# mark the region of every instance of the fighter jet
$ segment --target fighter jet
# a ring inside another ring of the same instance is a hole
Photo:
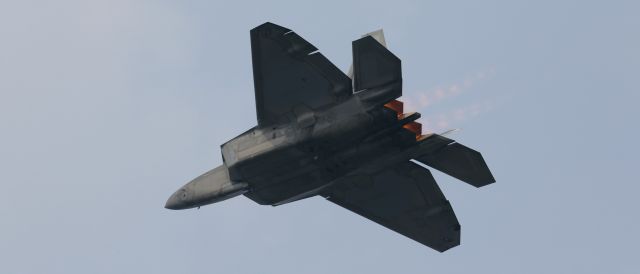
[[[455,141],[434,133],[423,134],[421,124],[417,122],[420,113],[403,113],[403,102],[397,100],[402,94],[401,60],[387,49],[381,31],[366,36],[352,42],[353,58],[352,75],[348,76],[335,66],[311,44],[291,30],[272,23],[266,23],[250,30],[257,122],[256,126],[221,145],[221,151],[223,164],[199,176],[176,191],[167,201],[165,207],[169,209],[188,209],[218,202],[240,195],[244,195],[259,204],[277,206],[315,196],[321,197],[440,252],[460,244],[460,225],[449,202],[436,183],[430,171],[417,162],[424,164],[476,187],[482,187],[495,181],[481,154]]]

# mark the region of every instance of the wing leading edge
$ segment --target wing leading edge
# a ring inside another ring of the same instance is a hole
[[[436,250],[442,252],[460,244],[460,226],[451,205],[445,197],[428,170],[412,162],[407,162],[371,175],[346,177],[343,182],[338,182],[332,187],[322,193],[328,200],[388,228]]]

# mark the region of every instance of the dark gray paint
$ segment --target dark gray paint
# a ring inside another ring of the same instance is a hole
[[[354,89],[349,78],[316,51],[315,47],[290,30],[271,23],[266,23],[250,31],[251,37],[258,125],[222,145],[223,165],[191,181],[171,196],[165,207],[171,209],[182,209],[198,207],[227,199],[242,194],[262,205],[279,205],[318,195],[421,243],[441,252],[460,244],[460,226],[450,205],[435,182],[429,171],[409,161],[414,158],[477,187],[495,182],[480,153],[435,134],[422,135],[418,130],[409,131],[408,126],[421,127],[414,121],[420,114],[404,114],[401,109],[394,109],[384,105],[402,95],[401,61],[371,36],[366,36],[353,42]]]

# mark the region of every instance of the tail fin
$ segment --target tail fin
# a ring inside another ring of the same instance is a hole
[[[353,42],[353,63],[354,73],[353,78],[354,90],[362,100],[364,102],[371,106],[381,106],[388,102],[401,96],[402,92],[401,61],[381,44],[369,35]]]
[[[373,38],[386,48],[387,47],[386,42],[384,36],[383,30],[381,29],[365,34],[361,38],[369,36],[373,37]],[[349,68],[348,74],[347,74],[349,78],[353,79],[353,63]]]

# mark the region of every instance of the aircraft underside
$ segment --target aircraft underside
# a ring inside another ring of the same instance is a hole
[[[242,194],[261,205],[280,205],[319,195],[331,202],[441,252],[460,244],[461,227],[449,202],[443,194],[429,170],[416,161],[476,187],[482,187],[495,181],[481,154],[476,151],[438,134],[422,132],[418,113],[404,113],[403,103],[397,99],[402,95],[401,61],[387,49],[381,31],[371,33],[353,42],[353,65],[348,76],[339,70],[309,43],[293,31],[271,23],[266,23],[251,30],[252,55],[257,119],[258,125],[221,146],[223,164],[189,182],[170,197],[165,206],[170,209],[194,208],[228,199]]]

